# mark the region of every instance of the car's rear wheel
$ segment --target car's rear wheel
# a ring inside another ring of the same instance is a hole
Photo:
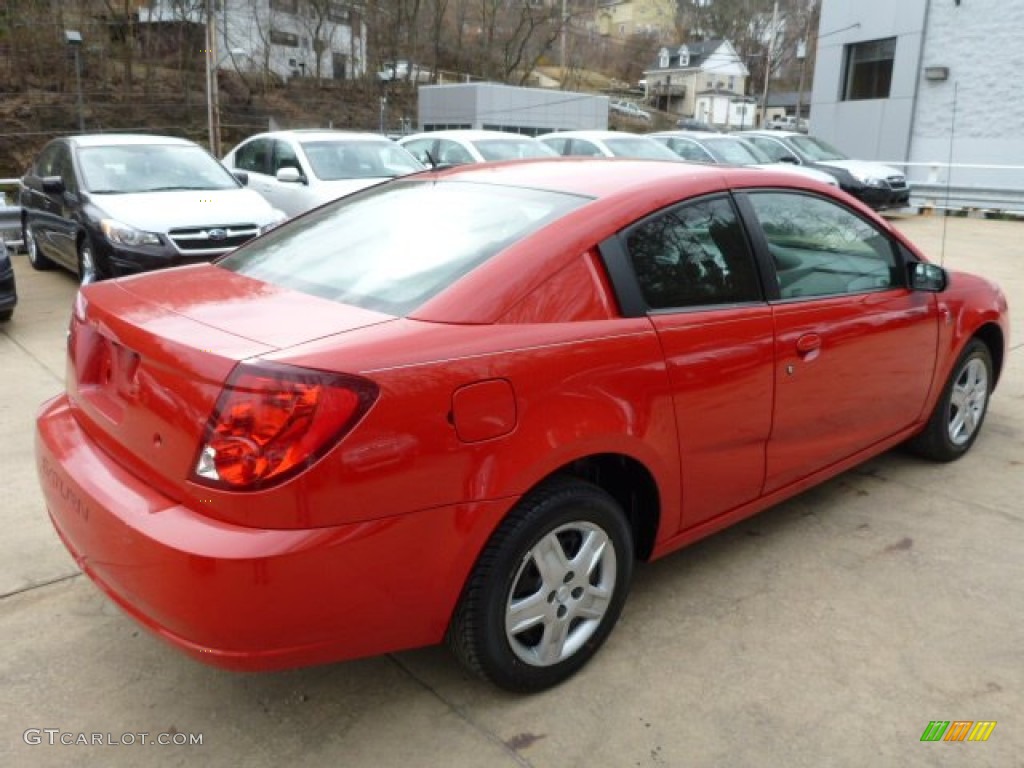
[[[560,478],[546,483],[523,498],[491,538],[468,581],[448,632],[448,643],[465,667],[505,689],[521,692],[539,691],[558,684],[577,672],[593,656],[610,633],[620,615],[631,580],[633,564],[632,532],[618,503],[599,487],[576,479]]]
[[[39,248],[34,231],[33,225],[26,221],[23,225],[23,238],[29,262],[34,269],[42,271],[53,269],[56,265],[53,261],[44,255]]]
[[[947,462],[958,459],[970,449],[980,432],[987,410],[993,383],[993,368],[991,354],[986,344],[974,338],[967,345],[958,360],[938,402],[924,430],[910,442],[911,449],[922,456],[936,461]]]
[[[0,323],[4,323],[9,321],[13,316],[13,309],[8,310],[0,311]]]

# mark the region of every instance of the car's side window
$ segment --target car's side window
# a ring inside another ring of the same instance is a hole
[[[60,144],[57,149],[52,170],[52,175],[60,176],[63,180],[65,189],[70,192],[77,193],[79,188],[72,162],[70,151],[66,145]]]
[[[271,143],[270,139],[256,139],[243,145],[236,150],[234,163],[235,168],[251,172],[267,175],[269,166]]]
[[[439,140],[438,145],[438,164],[453,165],[472,163],[474,161],[472,155],[463,147],[455,141],[447,140]]]
[[[756,301],[762,296],[755,266],[745,235],[732,203],[728,197],[718,197],[683,204],[648,218],[625,233],[626,248],[635,271],[641,292],[650,309],[664,309]]]
[[[60,145],[55,143],[47,147],[40,155],[36,163],[35,170],[35,174],[41,178],[50,176],[59,175],[59,171],[55,169]]]
[[[757,136],[744,136],[744,138],[752,143],[767,154],[773,162],[779,162],[785,159],[799,161],[796,156],[780,143],[773,139],[759,137]]]
[[[567,139],[561,138],[551,138],[544,141],[544,143],[560,155],[565,155],[567,147]]]
[[[599,148],[594,144],[588,141],[576,138],[571,141],[571,147],[569,154],[575,156],[587,156],[600,157],[604,155]]]
[[[670,148],[678,155],[682,158],[688,161],[703,163],[713,163],[714,161],[708,152],[695,143],[687,140],[672,138],[669,142]]]
[[[304,173],[302,166],[294,149],[290,143],[282,140],[275,140],[273,151],[272,175],[275,175],[282,168],[289,167],[294,168],[301,173]]]
[[[408,142],[401,145],[420,162],[428,166],[432,165],[437,159],[431,148],[435,140],[429,139],[421,139]]]
[[[837,295],[884,290],[903,286],[902,273],[898,267],[897,254],[891,239],[864,219],[835,202],[805,194],[779,191],[749,193],[749,199],[765,236],[776,270],[782,299]]]

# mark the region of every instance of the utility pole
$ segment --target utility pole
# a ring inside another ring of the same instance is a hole
[[[761,128],[767,127],[767,102],[769,90],[769,84],[773,62],[775,42],[777,33],[778,17],[778,0],[774,1],[772,19],[769,34],[768,48],[765,60],[765,67],[761,117]]]
[[[219,158],[221,154],[219,101],[217,77],[217,52],[216,19],[213,0],[206,0],[206,75],[209,141],[210,151],[214,156]]]
[[[561,15],[560,38],[560,62],[562,85],[564,87],[566,64],[566,36],[567,14],[567,0],[561,0]]]

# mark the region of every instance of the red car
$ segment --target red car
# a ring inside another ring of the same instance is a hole
[[[214,263],[91,285],[77,297],[70,326],[67,392],[42,406],[37,433],[38,473],[54,525],[82,569],[126,611],[168,641],[205,662],[236,669],[266,669],[326,662],[447,641],[468,668],[510,690],[531,691],[555,685],[582,667],[611,632],[626,598],[634,563],[660,557],[795,494],[902,442],[941,462],[961,457],[977,437],[1004,360],[1009,332],[1005,297],[988,280],[936,267],[886,222],[842,192],[773,171],[624,160],[544,160],[461,168],[389,182],[311,211]]]

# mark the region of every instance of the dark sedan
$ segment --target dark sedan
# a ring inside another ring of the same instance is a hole
[[[46,145],[21,182],[22,228],[29,261],[36,270],[62,266],[77,273],[83,283],[167,267],[210,260],[233,249],[285,217],[255,192],[247,189],[211,155],[193,142],[175,138],[145,135],[109,134],[59,138]]]
[[[905,207],[909,205],[910,191],[904,173],[895,168],[875,162],[851,159],[822,139],[793,131],[756,130],[743,132],[738,135],[753,144],[771,158],[773,162],[783,162],[824,171],[834,176],[842,189],[876,210]]]

